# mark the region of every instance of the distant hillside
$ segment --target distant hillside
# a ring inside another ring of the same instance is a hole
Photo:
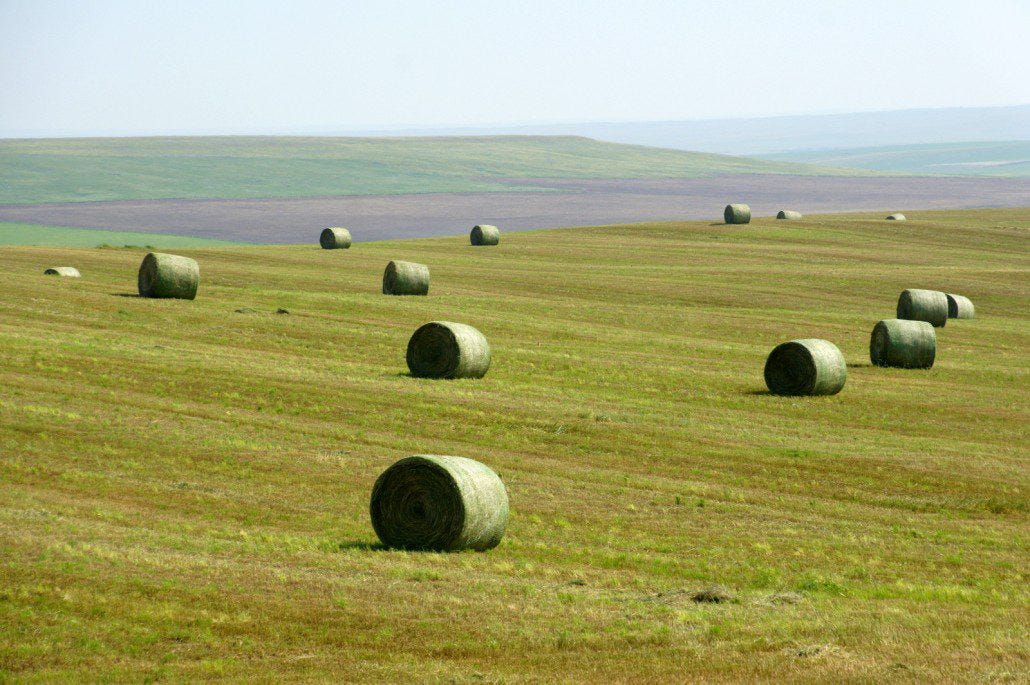
[[[721,174],[822,174],[834,171],[790,162],[750,159],[602,142],[580,137],[350,138],[235,137],[0,140],[0,204],[172,198],[256,198],[518,190],[533,186],[499,182],[503,179],[563,178],[693,178]]]
[[[240,241],[232,241],[194,236],[152,232],[142,232],[54,226],[7,222],[0,222],[0,245],[84,247],[96,247],[104,245],[119,247],[134,246],[152,248],[200,248],[240,244]]]
[[[1005,142],[971,142],[930,145],[917,145],[792,152],[768,155],[764,158],[782,161],[793,161],[860,169],[918,174],[981,175],[1020,177],[1030,176],[1030,141],[1009,141]]]
[[[1003,107],[919,109],[840,114],[727,119],[612,123],[580,123],[524,126],[440,129],[437,133],[460,134],[513,133],[551,135],[583,135],[602,140],[678,149],[740,155],[752,155],[800,150],[820,150],[866,146],[933,144],[972,141],[1030,140],[1030,105]]]

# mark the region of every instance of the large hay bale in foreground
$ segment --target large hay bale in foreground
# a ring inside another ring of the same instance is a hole
[[[877,366],[907,368],[931,368],[934,362],[936,347],[936,338],[933,326],[929,322],[895,319],[880,320],[873,328],[870,343],[870,361]]]
[[[921,289],[905,289],[899,297],[896,313],[898,319],[925,321],[936,327],[942,327],[946,325],[949,309],[947,297],[944,292]]]
[[[370,500],[370,514],[374,530],[385,546],[399,549],[446,551],[469,550],[483,551],[495,547],[502,539],[509,516],[509,506],[506,488],[495,472],[480,462],[462,457],[430,455],[415,455],[396,462],[380,475],[374,485]]]
[[[780,210],[777,214],[776,218],[780,220],[800,220],[804,217],[801,212],[792,210]]]
[[[846,363],[843,355],[833,343],[820,339],[800,339],[783,343],[775,347],[767,358],[764,370],[764,377],[768,388],[773,394],[794,396],[813,395],[830,395],[838,393],[845,385],[847,373]]]
[[[952,294],[946,294],[948,305],[948,317],[956,319],[971,319],[975,318],[975,307],[969,298],[960,295]]]
[[[161,253],[150,253],[145,256],[138,273],[138,288],[140,297],[159,298],[194,299],[199,285],[200,272],[198,263],[193,258]]]
[[[749,205],[745,204],[728,204],[724,210],[724,220],[726,224],[749,224],[751,217],[751,211]]]
[[[396,260],[389,262],[385,270],[383,280],[383,293],[391,295],[427,295],[429,288],[429,282],[430,276],[428,266],[418,263]]]
[[[443,321],[433,321],[418,328],[410,339],[407,347],[406,360],[411,374],[416,377],[431,378],[482,378],[490,367],[491,355],[489,343],[480,331],[465,324]]]
[[[470,241],[473,246],[490,246],[499,244],[500,236],[500,231],[496,226],[490,225],[475,225],[470,234]]]
[[[44,275],[51,275],[65,277],[81,277],[80,272],[75,267],[65,266],[59,267],[50,267],[44,270]]]
[[[901,213],[894,213],[886,217],[886,220],[897,221],[906,221],[905,215]]]
[[[330,227],[325,229],[321,232],[319,241],[322,249],[346,249],[350,247],[352,243],[352,238],[348,229],[339,227]]]

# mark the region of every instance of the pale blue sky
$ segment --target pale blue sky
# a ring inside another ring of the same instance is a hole
[[[956,106],[1030,103],[1030,0],[981,0],[966,2],[879,1],[707,2],[680,1],[564,2],[333,2],[314,0],[232,2],[0,0],[0,136],[93,134],[294,132],[305,129],[360,129],[544,122],[662,120]]]

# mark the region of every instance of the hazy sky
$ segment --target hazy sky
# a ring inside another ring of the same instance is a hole
[[[1030,104],[1030,0],[979,0],[964,2],[795,0],[790,2],[586,1],[334,2],[315,0],[229,2],[216,0],[102,1],[0,0],[0,135],[189,132],[288,132],[311,128],[331,130],[544,122],[688,119],[923,107]]]

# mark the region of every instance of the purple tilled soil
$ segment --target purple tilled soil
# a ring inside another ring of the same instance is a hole
[[[509,179],[511,185],[531,185],[563,192],[456,193],[229,200],[152,200],[13,205],[0,205],[0,220],[50,225],[177,234],[260,243],[316,243],[321,230],[328,226],[348,226],[356,241],[466,234],[475,223],[498,225],[502,231],[662,220],[721,220],[723,207],[730,202],[748,202],[755,216],[774,216],[781,208],[810,213],[865,211],[889,212],[928,209],[1022,206],[1030,205],[1030,180],[1017,178],[897,177],[823,177],[768,175],[741,175],[693,179],[598,180],[590,179]]]

